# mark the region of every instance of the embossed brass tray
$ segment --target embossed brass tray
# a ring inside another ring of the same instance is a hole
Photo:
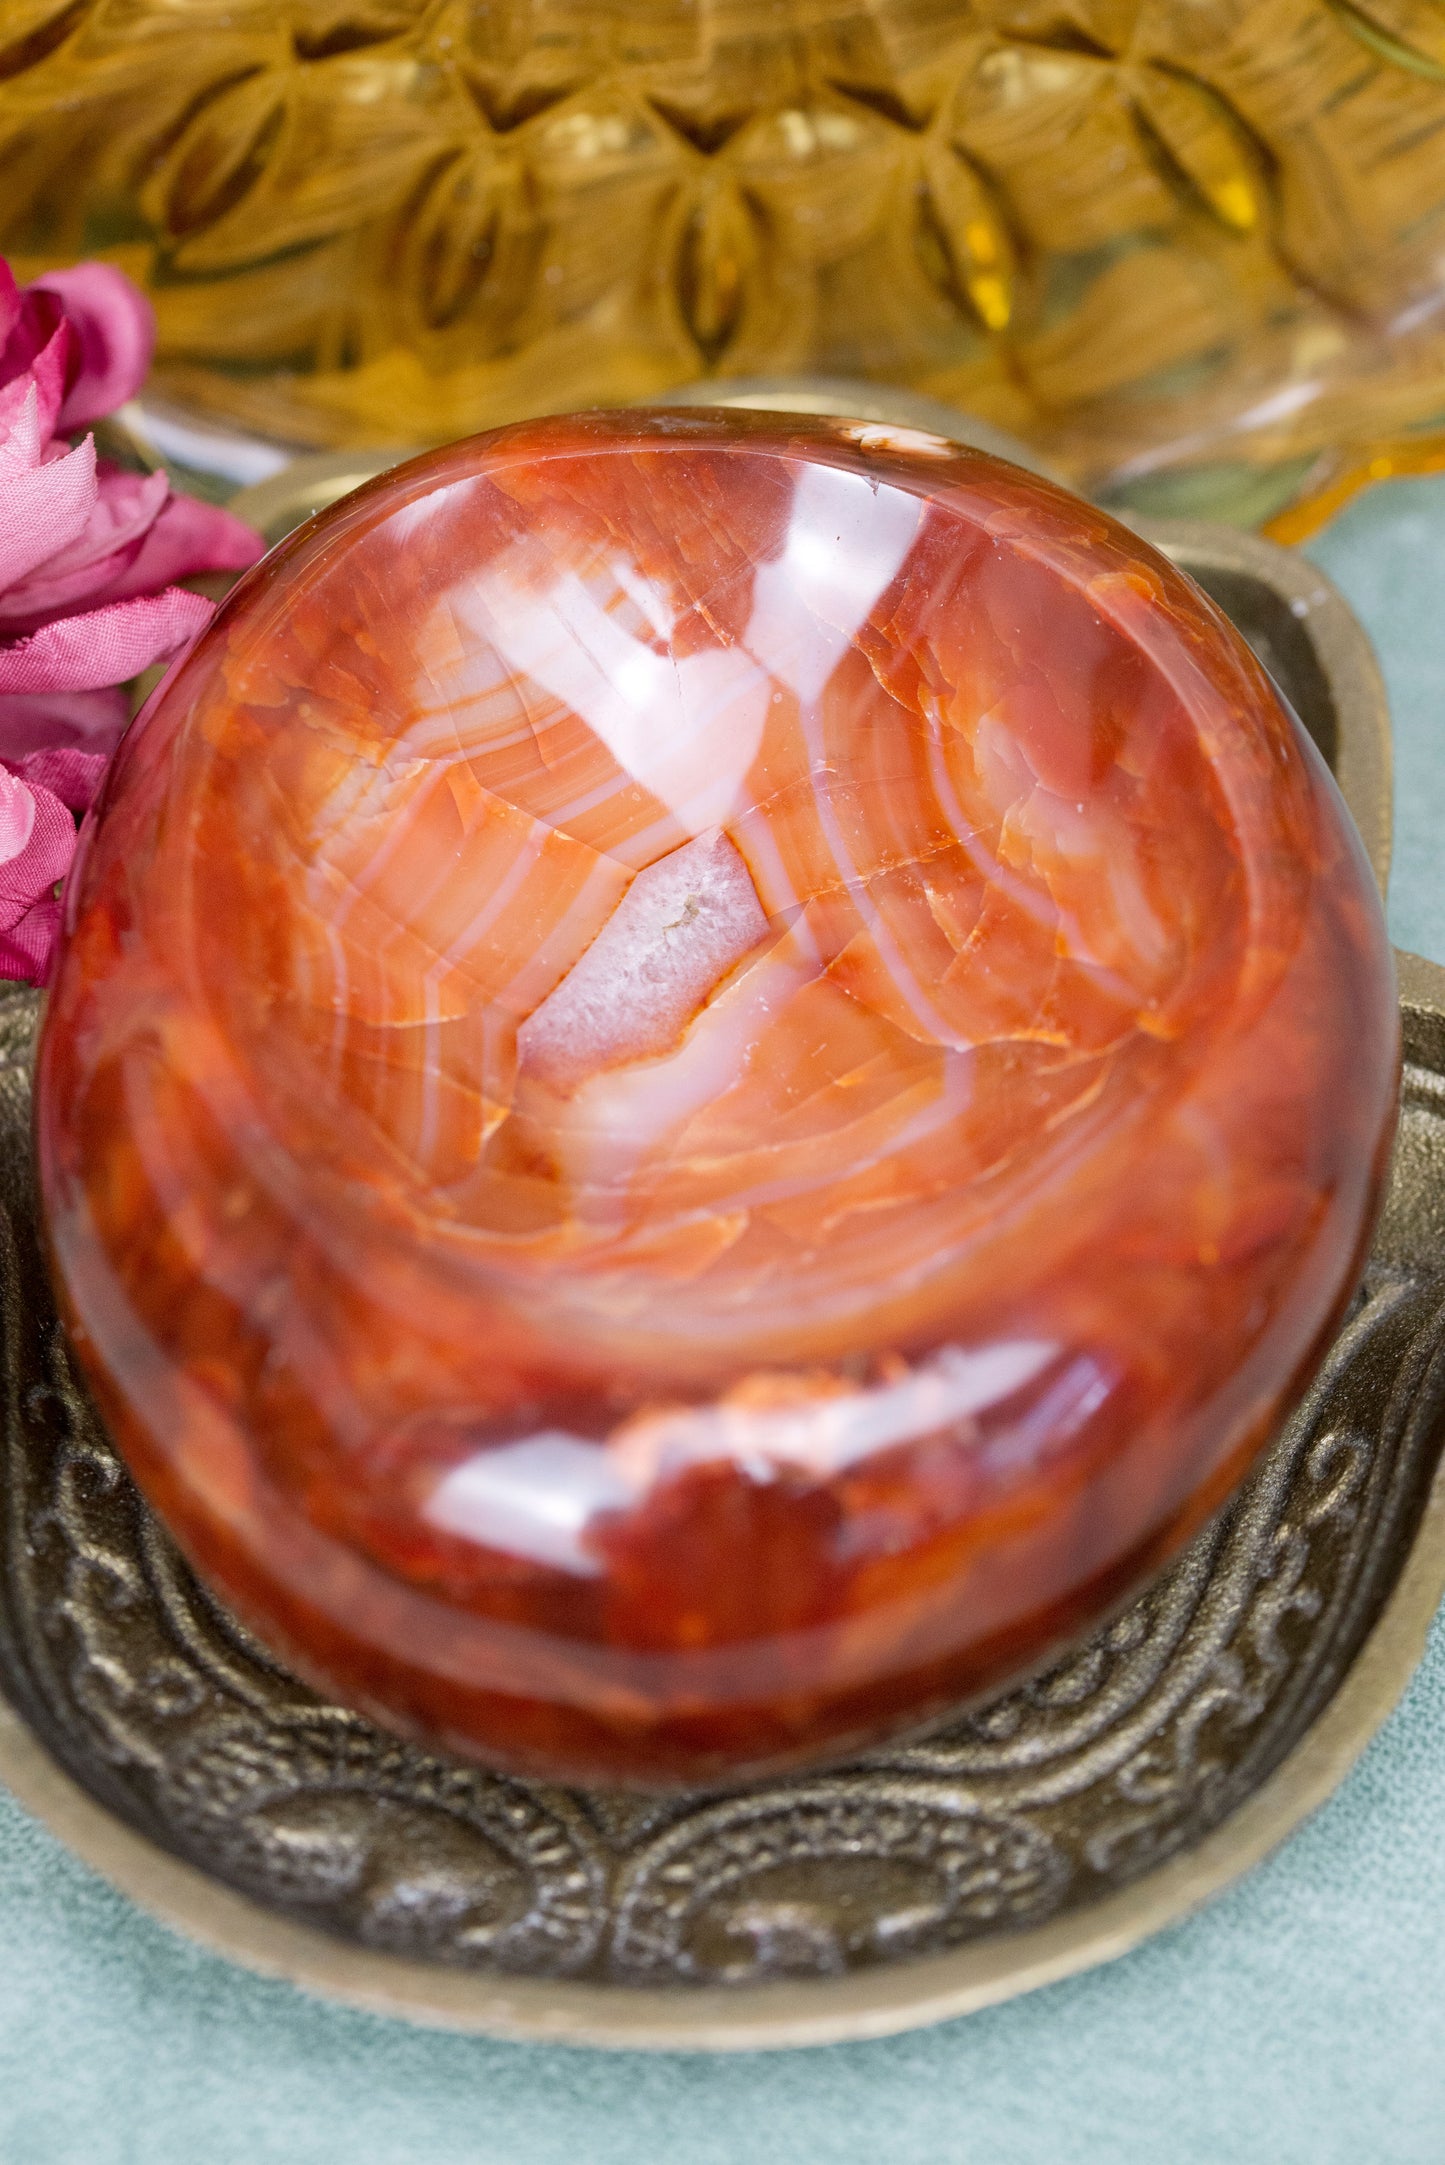
[[[1406,1083],[1390,1197],[1360,1295],[1310,1392],[1246,1488],[1160,1581],[1064,1663],[937,1733],[834,1772],[717,1795],[644,1799],[514,1782],[429,1754],[318,1698],[286,1674],[199,1587],[129,1483],[76,1378],[43,1275],[30,1167],[29,1064],[38,997],[14,989],[0,999],[0,1407],[6,1475],[0,1493],[0,1777],[83,1856],[159,1915],[245,1962],[365,2006],[461,2028],[618,2046],[760,2048],[874,2035],[966,2011],[1114,1956],[1220,1888],[1264,1854],[1332,1789],[1405,1685],[1445,1580],[1445,970],[1401,957]],[[1305,561],[1224,529],[1179,525],[1148,529],[1241,623],[1336,770],[1383,884],[1389,856],[1389,740],[1383,693],[1367,644],[1341,600]],[[340,471],[268,482],[277,524],[340,492]]]

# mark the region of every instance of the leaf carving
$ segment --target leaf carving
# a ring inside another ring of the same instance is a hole
[[[981,180],[971,166],[941,141],[932,141],[924,151],[925,196],[924,213],[942,245],[950,281],[969,304],[986,331],[999,332],[1007,327],[1013,315],[1016,267],[1013,243]]]
[[[444,331],[484,309],[490,319],[507,313],[524,301],[539,238],[538,223],[522,165],[487,141],[468,154],[444,166],[426,192],[411,229],[407,249],[410,268],[409,281],[422,322],[433,332]]]
[[[1329,0],[1331,12],[1338,23],[1377,57],[1393,66],[1435,82],[1445,82],[1445,11],[1425,0]]]
[[[761,243],[757,217],[736,187],[724,178],[703,187],[684,226],[677,267],[677,291],[684,319],[706,362],[715,362],[736,332],[743,313],[747,289],[760,261]]]
[[[362,51],[390,41],[405,31],[408,26],[405,13],[372,17],[363,10],[315,26],[298,25],[293,32],[293,41],[298,58],[311,61]]]
[[[1249,232],[1260,222],[1262,190],[1251,159],[1244,147],[1239,126],[1233,121],[1220,97],[1199,82],[1154,66],[1139,69],[1134,90],[1137,113],[1146,131],[1156,139],[1169,160],[1224,225],[1237,232]]]
[[[23,73],[53,54],[80,26],[88,10],[90,0],[24,0],[18,5],[11,2],[4,9],[3,27],[0,31],[0,81]]]
[[[244,200],[259,178],[279,138],[285,114],[286,83],[279,71],[267,70],[230,84],[219,96],[205,103],[184,131],[149,189],[146,206],[163,230],[178,240],[214,224]]]
[[[285,62],[232,85],[192,117],[148,186],[143,205],[174,243],[173,260],[183,270],[210,271],[235,268],[323,238],[395,209],[457,141],[475,140],[480,129],[475,110],[453,82],[404,53],[385,59],[373,53],[342,55],[315,63]]]

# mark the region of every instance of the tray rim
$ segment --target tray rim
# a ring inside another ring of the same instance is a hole
[[[168,1853],[97,1802],[59,1765],[7,1700],[0,1696],[0,1776],[14,1798],[94,1870],[163,1924],[256,1972],[366,2012],[503,2040],[660,2052],[777,2050],[877,2039],[965,2015],[1114,1961],[1169,1924],[1182,1921],[1268,1856],[1332,1795],[1400,1700],[1423,1655],[1431,1623],[1445,1596],[1445,1458],[1442,1453],[1405,1562],[1375,1623],[1322,1713],[1269,1777],[1202,1841],[1111,1896],[1046,1924],[913,1961],[825,1979],[665,1990],[480,1973],[432,1965],[356,1946],[271,1911]],[[1397,949],[1398,988],[1407,1025],[1445,1045],[1445,966]]]

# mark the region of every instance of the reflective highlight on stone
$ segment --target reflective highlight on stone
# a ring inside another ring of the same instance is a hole
[[[388,1720],[499,1764],[590,1780],[706,1782],[848,1749],[927,1719],[1040,1659],[1123,1597],[1230,1490],[1303,1377],[1351,1291],[1374,1209],[1394,1108],[1397,1024],[1380,906],[1344,808],[1248,651],[1188,582],[1104,516],[1015,470],[921,437],[765,416],[666,413],[539,422],[428,456],[304,529],[248,580],[130,737],[72,895],[72,931],[41,1048],[41,1173],[56,1270],[84,1365],[129,1462],[202,1572],[303,1673]]]

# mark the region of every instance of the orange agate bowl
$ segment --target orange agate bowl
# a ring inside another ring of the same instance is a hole
[[[910,430],[696,410],[530,423],[426,455],[311,522],[248,577],[124,742],[70,891],[69,930],[39,1053],[39,1153],[49,1240],[65,1314],[92,1390],[136,1477],[200,1573],[268,1644],[320,1687],[399,1729],[503,1768],[606,1783],[708,1784],[850,1751],[927,1722],[1037,1666],[1138,1587],[1230,1493],[1299,1391],[1356,1286],[1392,1131],[1398,1049],[1390,956],[1370,869],[1331,780],[1243,642],[1189,580],[1109,518],[1028,473]]]

